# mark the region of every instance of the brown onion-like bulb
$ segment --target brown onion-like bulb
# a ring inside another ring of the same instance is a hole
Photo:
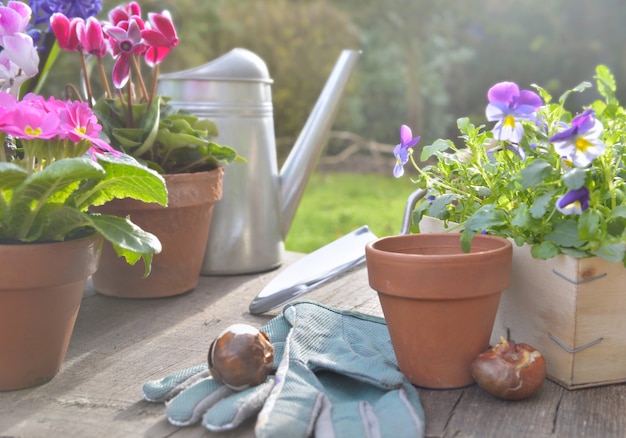
[[[208,352],[208,365],[213,378],[234,390],[239,391],[264,382],[272,369],[274,357],[274,347],[265,333],[249,325],[243,324],[234,324],[225,329],[212,343]]]
[[[496,397],[506,400],[520,400],[535,394],[542,386],[546,377],[546,363],[544,357],[533,347],[524,343],[516,343],[512,340],[501,339],[501,343],[478,355],[471,364],[471,374],[480,387]]]

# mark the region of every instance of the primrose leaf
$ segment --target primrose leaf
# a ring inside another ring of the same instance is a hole
[[[17,186],[25,180],[29,173],[24,169],[12,163],[0,162],[0,189],[11,189]]]
[[[14,189],[11,199],[6,221],[8,225],[8,235],[18,240],[27,239],[37,233],[35,229],[41,225],[36,220],[40,210],[46,202],[62,202],[77,187],[79,182],[86,181],[97,181],[104,178],[104,169],[89,157],[66,158],[54,162],[38,172],[32,174]]]
[[[106,155],[98,155],[99,163],[106,172],[106,177],[89,187],[85,187],[84,192],[78,202],[78,207],[82,209],[90,205],[98,206],[117,198],[131,198],[146,202],[153,202],[163,205],[167,205],[167,192],[163,177],[156,172],[141,164],[127,154],[117,157]]]
[[[145,268],[144,275],[147,276],[150,272],[150,266],[153,255],[161,252],[162,248],[160,241],[156,236],[143,230],[128,219],[110,215],[99,215],[96,214],[87,216],[93,228],[104,236],[104,238],[112,242],[114,248],[118,256],[123,256],[129,264],[134,265],[141,257],[144,261]]]

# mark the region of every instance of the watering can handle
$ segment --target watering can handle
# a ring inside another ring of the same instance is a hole
[[[400,234],[409,234],[411,229],[412,221],[412,214],[416,204],[418,200],[419,200],[425,196],[427,192],[423,189],[417,189],[409,195],[405,208],[404,213],[403,221],[401,229]]]

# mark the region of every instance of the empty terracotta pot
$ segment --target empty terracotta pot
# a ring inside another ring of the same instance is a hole
[[[201,266],[204,256],[210,228],[214,205],[221,198],[224,168],[220,167],[212,171],[195,173],[164,175],[168,192],[168,206],[164,207],[157,204],[140,202],[133,199],[116,199],[96,209],[99,212],[123,217],[130,216],[131,221],[143,229],[156,235],[162,244],[162,252],[153,257],[151,274],[144,279],[144,266],[141,260],[132,266],[126,263],[125,259],[117,256],[111,244],[105,242],[99,267],[93,277],[94,289],[104,295],[126,298],[158,298],[179,295],[193,290],[198,284]]]
[[[460,247],[460,235],[455,233],[401,235],[381,238],[366,245],[366,260],[370,287],[377,291],[400,369],[414,385],[429,388],[452,388],[463,387],[473,383],[470,371],[471,361],[488,347],[501,293],[509,285],[513,245],[506,239],[485,235],[477,235],[472,242],[471,252],[465,254]]]

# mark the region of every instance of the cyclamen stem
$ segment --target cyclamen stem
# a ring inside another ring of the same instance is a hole
[[[85,56],[82,52],[80,52],[80,56],[85,84],[87,95],[87,99],[89,107],[92,108],[93,104],[93,98],[91,85],[88,72]]]
[[[108,81],[107,76],[103,62],[102,58],[98,58],[98,64],[99,70],[103,84],[106,94],[109,99],[113,97]]]
[[[134,69],[142,96],[143,99],[148,100],[148,92],[142,77],[141,70],[137,57],[133,55],[131,58],[132,60],[133,69]],[[130,83],[130,78],[129,81]]]
[[[150,107],[153,101],[156,94],[156,90],[158,79],[159,70],[159,66],[158,64],[154,67],[153,71],[153,75],[150,93],[148,98],[148,102],[147,107]]]

